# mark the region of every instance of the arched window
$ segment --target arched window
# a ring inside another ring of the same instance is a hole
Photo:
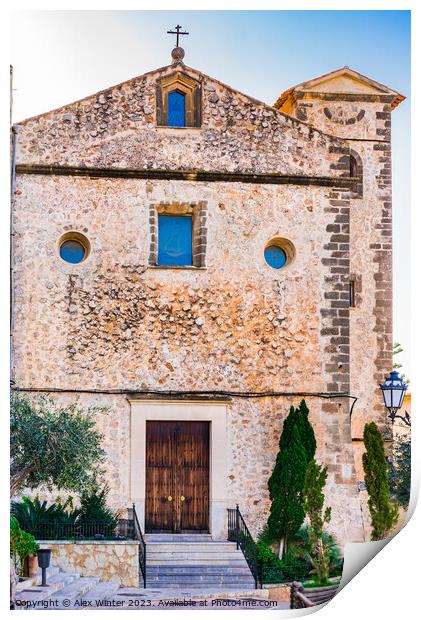
[[[168,126],[179,127],[185,127],[185,94],[175,90],[168,94]]]
[[[361,157],[355,151],[351,151],[349,159],[349,174],[351,178],[357,179],[351,187],[351,198],[363,198],[363,166]]]
[[[356,159],[353,155],[350,155],[350,176],[353,177],[357,177],[358,175],[358,167]]]

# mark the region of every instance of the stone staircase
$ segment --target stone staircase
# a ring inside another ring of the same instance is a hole
[[[235,543],[224,540],[213,541],[210,535],[189,535],[147,534],[145,538],[147,553],[147,561],[146,572],[148,588],[193,590],[198,589],[217,589],[241,591],[254,589],[255,585],[253,577],[241,551],[237,549]]]
[[[26,608],[31,609],[42,609],[47,602],[54,600],[53,604],[49,603],[48,608],[61,609],[74,608],[77,600],[76,607],[90,607],[90,602],[105,601],[113,597],[121,585],[117,582],[102,582],[96,577],[82,577],[77,573],[64,572],[51,565],[47,570],[47,587],[40,586],[41,580],[41,570],[38,571],[37,577],[27,579],[17,585],[16,598],[17,602],[16,609]]]

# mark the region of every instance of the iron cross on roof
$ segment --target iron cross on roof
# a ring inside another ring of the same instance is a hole
[[[188,32],[182,32],[181,29],[182,28],[179,24],[175,27],[175,31],[167,31],[168,34],[176,34],[176,47],[179,47],[179,36],[182,35],[187,35],[190,33]]]

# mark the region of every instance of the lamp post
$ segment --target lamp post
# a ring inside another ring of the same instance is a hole
[[[389,376],[384,383],[379,386],[382,390],[385,407],[389,410],[389,416],[393,424],[396,418],[401,419],[407,426],[411,427],[411,422],[409,414],[405,411],[405,416],[397,415],[397,411],[402,407],[403,399],[408,386],[408,385],[403,382],[396,370],[392,370]]]

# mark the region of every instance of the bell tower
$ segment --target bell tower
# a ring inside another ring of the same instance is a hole
[[[302,83],[283,92],[274,105],[277,109],[326,133],[344,139],[341,163],[341,176],[352,176],[355,180],[350,192],[349,298],[350,310],[350,395],[358,397],[352,413],[352,434],[358,479],[363,480],[361,461],[363,429],[366,422],[373,420],[388,433],[389,429],[381,394],[378,388],[392,368],[392,309],[393,303],[392,280],[392,223],[391,112],[406,98],[396,91],[347,67]]]

